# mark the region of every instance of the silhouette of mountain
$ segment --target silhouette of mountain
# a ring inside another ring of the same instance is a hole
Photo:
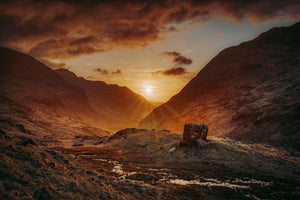
[[[109,119],[109,123],[117,127],[137,126],[139,120],[143,118],[153,110],[154,106],[141,96],[135,93],[126,87],[121,87],[117,85],[106,84],[105,82],[101,81],[93,81],[87,80],[81,77],[77,77],[74,73],[66,69],[57,69],[56,72],[62,77],[70,83],[77,86],[81,87],[85,90],[92,107],[96,112],[96,113]]]
[[[94,112],[89,103],[84,90],[77,86],[72,85],[56,74],[53,70],[36,60],[32,57],[16,51],[6,48],[0,47],[0,90],[1,98],[5,97],[9,99],[13,102],[28,106],[38,106],[40,105],[46,107],[51,110],[68,110],[81,115],[94,117]]]
[[[0,47],[0,74],[0,89],[2,108],[9,107],[13,104],[15,108],[23,108],[27,107],[42,115],[51,115],[57,113],[63,118],[74,117],[90,125],[106,129],[115,130],[128,127],[133,127],[137,126],[139,120],[146,116],[152,110],[154,106],[142,97],[136,94],[127,88],[114,85],[109,85],[100,81],[89,81],[78,77],[73,73],[64,69],[60,69],[55,71],[28,55],[6,48]]]
[[[184,124],[188,122],[197,122],[206,123],[210,127],[209,134],[217,136],[224,136],[249,142],[265,142],[276,145],[283,146],[287,146],[300,149],[300,50],[300,21],[292,26],[286,27],[274,28],[262,34],[254,40],[243,43],[237,46],[230,47],[222,51],[207,64],[178,94],[174,96],[166,103],[156,108],[144,119],[140,123],[140,127],[147,128],[171,129],[172,130],[181,131]]]

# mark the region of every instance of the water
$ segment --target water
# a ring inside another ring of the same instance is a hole
[[[170,172],[170,170],[166,168],[157,169],[151,168],[146,168],[152,175],[155,174],[162,178],[155,182],[158,183],[164,184],[189,185],[197,185],[205,187],[224,187],[234,189],[251,189],[251,185],[256,184],[260,186],[260,187],[264,187],[268,186],[272,184],[272,182],[266,182],[253,179],[247,179],[249,178],[242,179],[234,178],[222,181],[215,178],[200,177],[196,176],[195,179],[189,180],[183,179]],[[126,179],[128,176],[139,173],[148,174],[144,172],[130,171],[125,171],[123,168],[123,164],[117,161],[113,161],[106,159],[101,159],[97,158],[96,160],[102,162],[106,162],[114,165],[111,172],[116,174],[119,179]],[[142,169],[138,167],[137,169]]]

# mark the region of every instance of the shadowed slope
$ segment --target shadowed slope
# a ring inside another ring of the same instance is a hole
[[[257,38],[251,41],[232,47],[226,49],[221,52],[206,65],[195,78],[190,81],[178,94],[173,97],[166,103],[157,108],[143,120],[140,123],[140,127],[153,128],[169,128],[172,130],[181,130],[184,124],[188,122],[202,122],[207,124],[210,128],[210,134],[218,136],[229,136],[240,140],[244,140],[254,142],[267,142],[279,145],[290,146],[299,149],[300,133],[300,114],[299,110],[300,102],[300,69],[299,67],[300,53],[299,49],[300,45],[300,22],[290,27],[275,28],[262,34]]]
[[[154,106],[141,96],[135,93],[126,87],[121,87],[117,85],[113,85],[107,84],[102,81],[92,81],[86,80],[82,77],[78,77],[73,73],[66,69],[59,69],[55,71],[62,77],[70,83],[78,86],[83,88],[86,92],[91,105],[96,112],[101,115],[106,116],[110,121],[112,125],[119,128],[124,127],[132,126],[136,126],[138,121],[147,115],[154,107]]]
[[[58,75],[51,69],[36,60],[32,57],[7,48],[0,47],[0,88],[1,96],[5,96],[20,104],[24,104],[28,106],[43,106],[53,110],[71,110],[80,115],[93,117],[94,113],[82,88],[75,86],[67,82]]]

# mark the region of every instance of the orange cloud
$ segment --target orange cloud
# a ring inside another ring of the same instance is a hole
[[[25,1],[21,0],[0,1],[0,45],[10,47],[30,54],[41,59],[67,59],[93,53],[107,51],[121,46],[131,48],[146,46],[156,41],[162,40],[166,34],[176,31],[176,27],[171,25],[189,21],[206,21],[213,17],[217,17],[233,19],[237,21],[248,19],[253,22],[263,21],[286,18],[286,17],[299,19],[300,13],[300,5],[298,0],[291,0],[287,1],[279,0],[245,0],[241,1],[227,0],[216,0],[196,1],[188,0],[184,1],[178,0],[172,0],[152,1],[148,0],[140,1],[101,1],[47,0],[43,1],[29,0]]]
[[[193,59],[187,58],[183,56],[178,52],[172,51],[173,52],[168,52],[166,51],[161,54],[166,55],[172,57],[173,57],[173,61],[172,62],[179,65],[188,65],[192,64],[193,61],[191,60]]]
[[[183,75],[187,73],[186,69],[181,67],[175,67],[162,71],[158,71],[151,73],[154,74],[162,74],[168,76],[172,76]]]
[[[114,72],[111,73],[115,75],[122,74],[121,70],[119,69],[118,69]]]
[[[95,72],[98,72],[104,75],[105,75],[109,74],[108,70],[99,68],[94,69]]]

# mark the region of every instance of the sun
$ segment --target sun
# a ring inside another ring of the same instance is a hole
[[[144,89],[142,89],[146,92],[145,93],[149,95],[152,94],[153,90],[153,86],[149,85],[144,85]]]

